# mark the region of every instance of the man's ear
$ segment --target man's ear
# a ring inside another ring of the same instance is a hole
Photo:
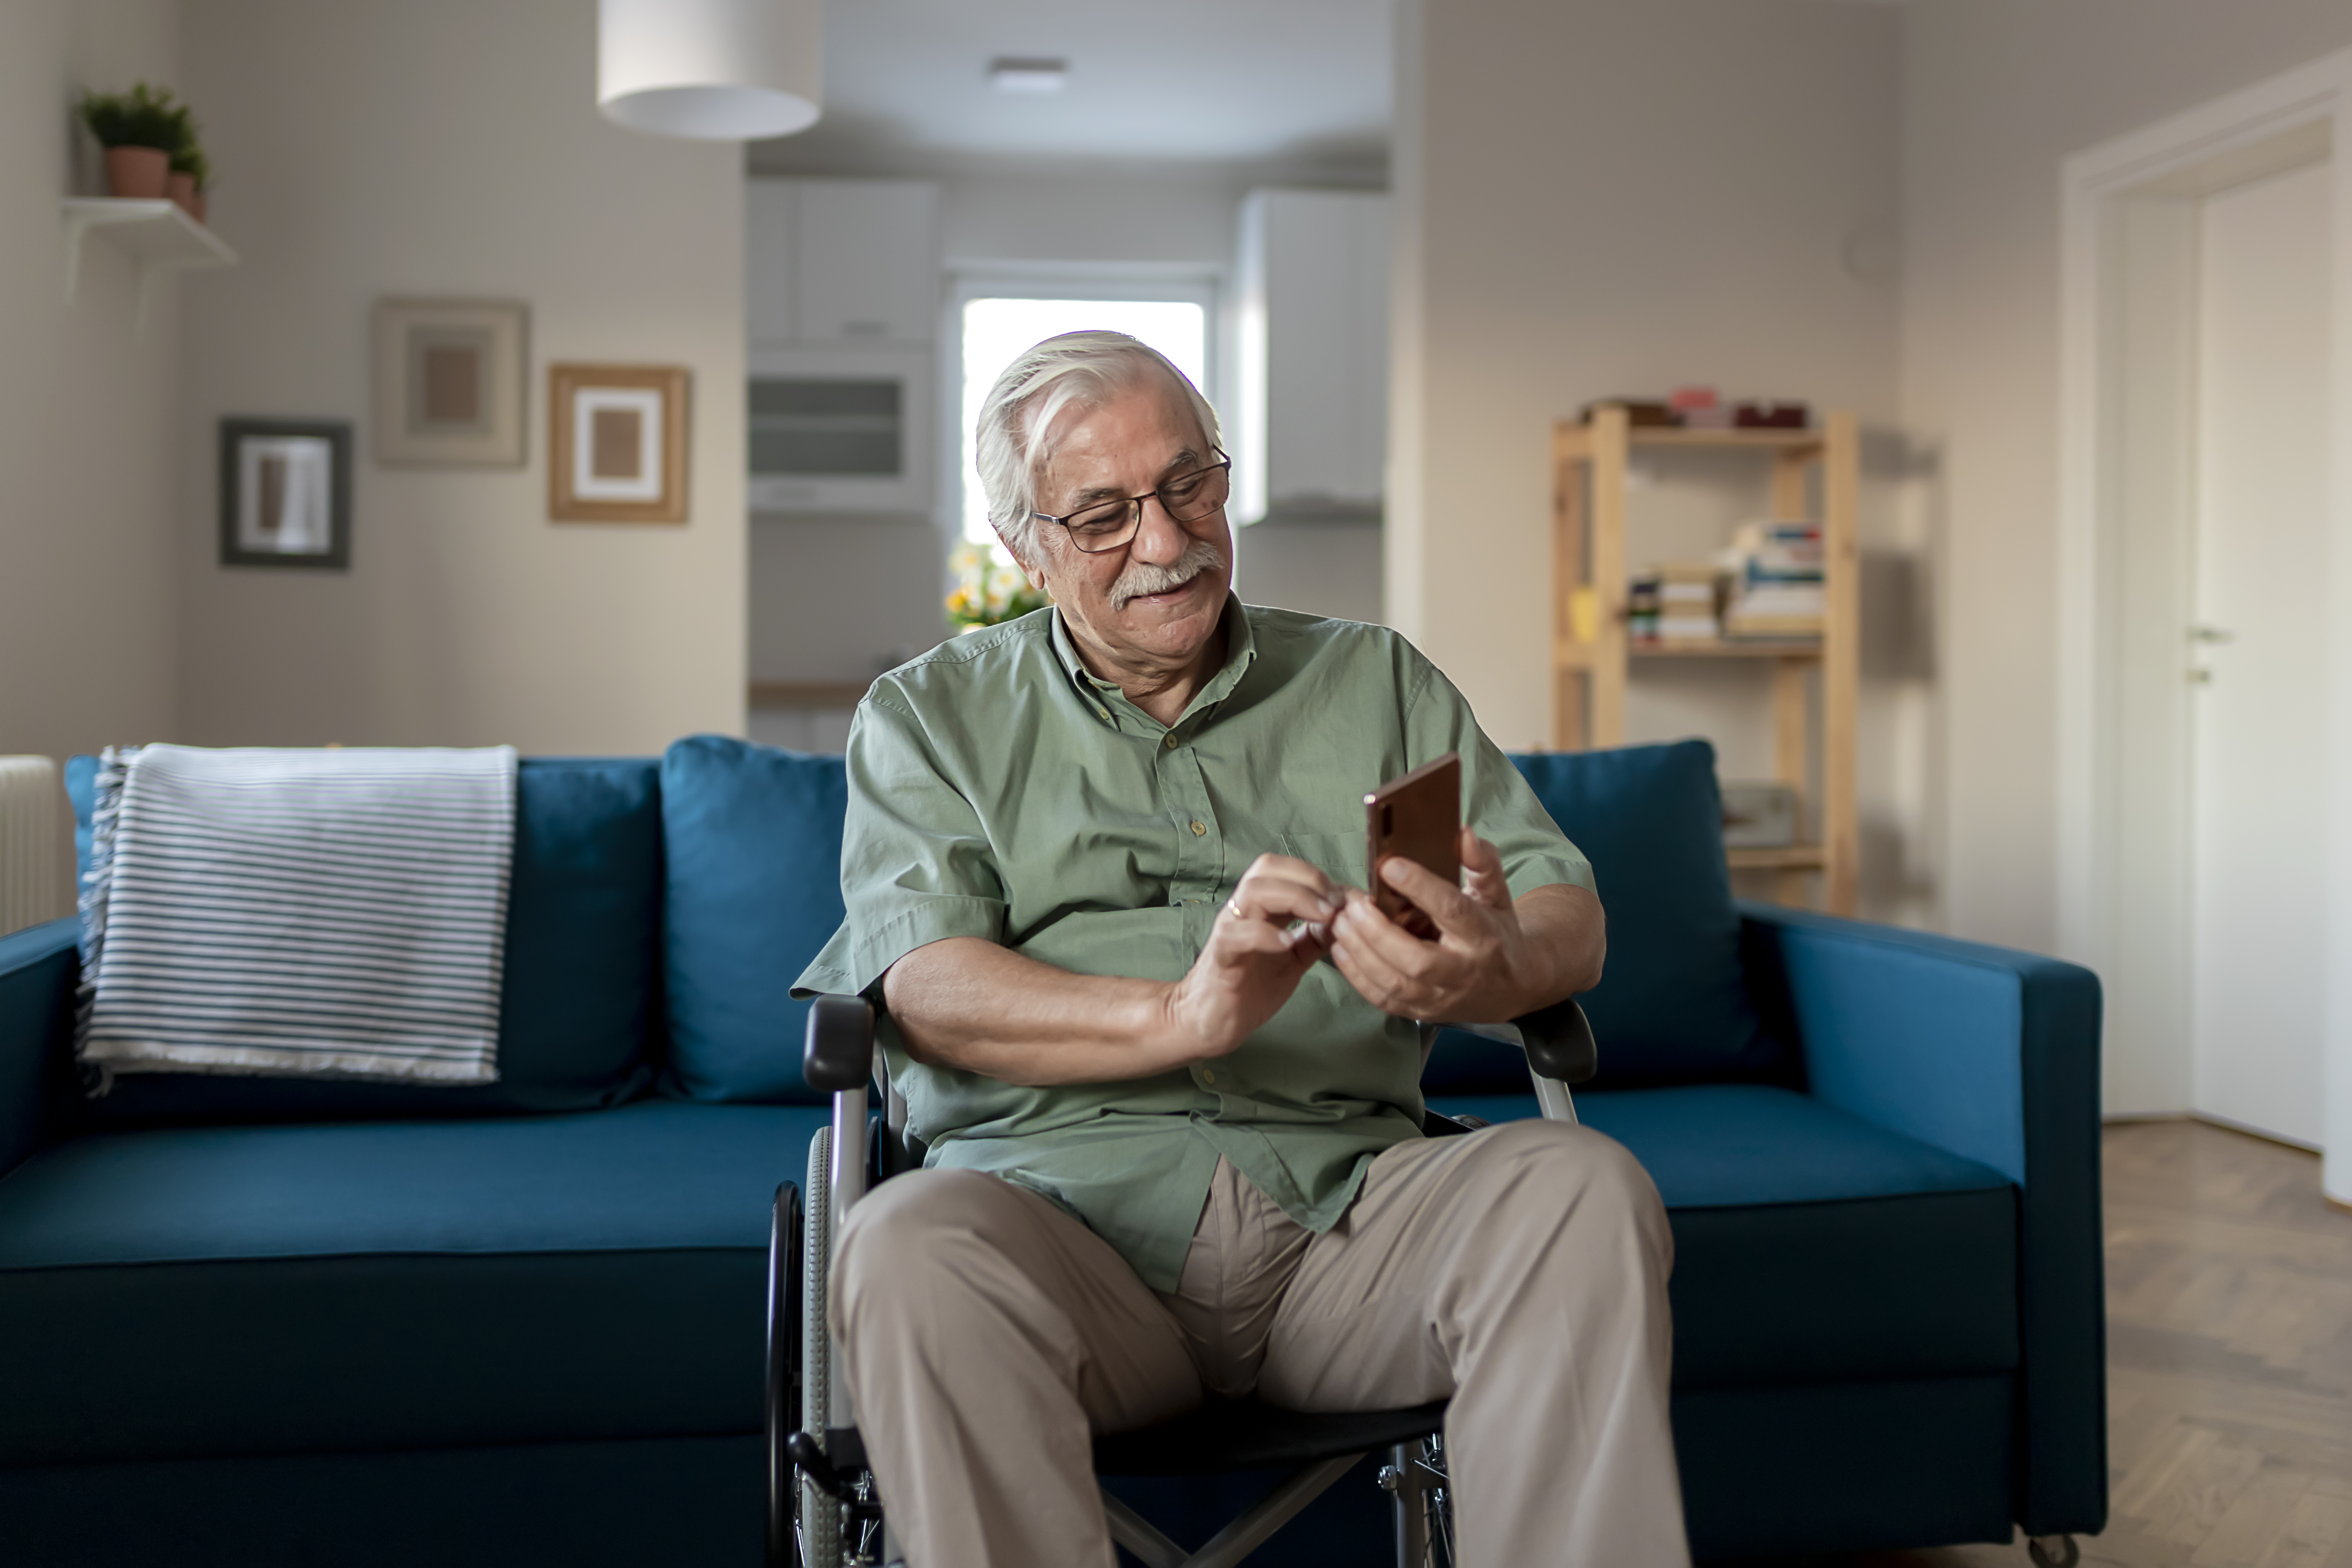
[[[1033,563],[1026,554],[999,530],[999,537],[1006,551],[1033,589],[1042,593],[1046,591],[1045,575],[1041,564]]]

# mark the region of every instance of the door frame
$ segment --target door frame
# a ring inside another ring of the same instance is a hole
[[[2107,998],[2103,1081],[2110,1117],[2179,1115],[2190,1110],[2189,982],[2189,687],[2186,679],[2194,505],[2198,202],[2205,195],[2334,155],[2328,586],[2338,614],[2328,626],[2326,745],[2330,777],[2352,782],[2352,48],[2076,154],[2062,165],[2061,410],[2058,528],[2058,902],[2062,949],[2101,973]],[[2335,789],[2324,850],[2333,888],[2326,944],[2326,1189],[2352,1202],[2352,789]]]

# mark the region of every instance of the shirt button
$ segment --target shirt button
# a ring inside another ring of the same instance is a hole
[[[1171,733],[1165,737],[1164,745],[1170,749],[1174,749],[1179,743],[1176,736]]]
[[[1197,836],[1204,836],[1207,830],[1203,823],[1197,820],[1190,822],[1190,826],[1192,833]]]
[[[1202,1080],[1204,1084],[1213,1085],[1216,1082],[1216,1075],[1213,1069],[1204,1068],[1202,1072]]]

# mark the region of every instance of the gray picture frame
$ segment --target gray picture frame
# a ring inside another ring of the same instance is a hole
[[[387,468],[509,468],[526,467],[529,452],[530,309],[526,300],[387,297],[377,300],[373,310],[372,447],[374,462]]]
[[[219,420],[217,448],[219,514],[219,563],[222,566],[348,571],[351,563],[352,423],[343,420],[229,416]]]

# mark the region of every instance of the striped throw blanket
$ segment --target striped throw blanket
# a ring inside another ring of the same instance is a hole
[[[78,1047],[102,1089],[113,1073],[155,1071],[321,1076],[457,1085],[493,1081],[515,817],[516,755],[514,750],[213,750],[152,745],[105,752],[98,773],[84,900],[84,971]]]

